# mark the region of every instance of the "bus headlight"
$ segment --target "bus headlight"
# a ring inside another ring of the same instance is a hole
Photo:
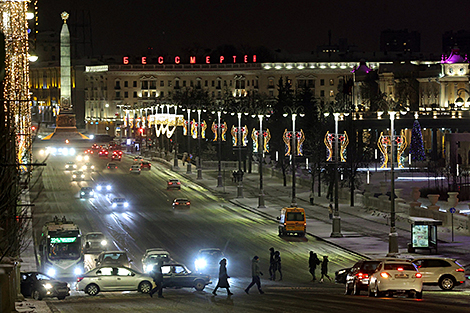
[[[74,269],[74,273],[75,275],[79,275],[83,273],[81,272],[83,272],[81,268],[78,267]]]
[[[55,269],[51,268],[47,271],[47,275],[53,277],[57,274],[56,273]]]
[[[195,264],[196,269],[199,270],[200,270],[206,267],[207,263],[205,259],[199,258],[200,259],[196,259]]]
[[[124,207],[128,207],[129,205],[126,201],[124,204]]]
[[[47,284],[43,284],[43,285],[45,289],[51,289],[53,286],[49,283],[45,283]]]

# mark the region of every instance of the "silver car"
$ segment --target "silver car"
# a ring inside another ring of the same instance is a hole
[[[101,253],[100,253],[97,259],[95,259],[96,265],[97,267],[104,266],[117,266],[130,267],[130,263],[133,261],[128,258],[127,252],[123,251],[105,251]]]
[[[86,234],[85,238],[84,249],[84,253],[100,253],[107,250],[108,242],[104,234],[100,232],[91,232]]]
[[[117,267],[105,266],[103,267],[99,267],[87,272],[82,276],[77,278],[77,291],[83,291],[89,295],[96,296],[99,292],[114,291],[138,291],[142,293],[148,293],[152,288],[152,283],[153,279],[150,277],[130,268],[124,267]]]

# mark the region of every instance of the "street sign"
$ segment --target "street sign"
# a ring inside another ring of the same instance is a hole
[[[449,209],[449,212],[453,214],[456,213],[456,209],[453,207]]]

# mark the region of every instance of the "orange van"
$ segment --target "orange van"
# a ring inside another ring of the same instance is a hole
[[[306,221],[305,210],[302,208],[294,207],[292,208],[286,207],[281,210],[280,218],[278,216],[279,224],[279,236],[287,235],[290,234],[302,236],[305,236],[306,230]]]

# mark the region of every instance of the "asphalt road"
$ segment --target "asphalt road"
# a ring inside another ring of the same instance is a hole
[[[129,168],[133,161],[125,155],[115,171],[104,169],[108,160],[94,156],[90,162],[95,164],[97,172],[87,174],[84,182],[71,182],[71,172],[63,171],[66,161],[74,161],[75,157],[50,155],[42,171],[35,171],[33,179],[34,186],[31,194],[35,205],[33,222],[36,236],[40,235],[40,226],[55,216],[65,216],[79,225],[83,234],[94,231],[101,231],[114,243],[112,248],[127,251],[133,261],[131,267],[142,271],[141,258],[145,249],[159,247],[167,249],[174,259],[185,264],[192,270],[196,254],[199,249],[214,247],[222,249],[228,260],[228,272],[234,296],[227,298],[224,291],[220,291],[217,297],[210,295],[217,279],[202,292],[188,289],[165,289],[165,299],[152,299],[136,292],[124,293],[102,293],[96,297],[90,297],[81,292],[74,291],[65,301],[50,300],[51,306],[62,312],[83,312],[90,308],[106,312],[145,312],[162,308],[166,311],[185,312],[230,311],[263,312],[328,312],[354,308],[353,312],[376,312],[380,310],[388,312],[410,312],[411,306],[415,312],[435,311],[444,307],[450,312],[464,312],[462,291],[443,297],[443,293],[433,291],[425,293],[423,302],[412,299],[372,299],[365,297],[344,297],[343,286],[328,282],[323,284],[311,284],[308,269],[308,252],[312,250],[320,256],[330,255],[330,276],[334,279],[334,271],[352,265],[360,256],[311,237],[283,239],[277,236],[277,226],[275,222],[230,204],[204,188],[155,163],[150,171],[144,171],[139,175],[129,174]],[[113,184],[112,195],[125,197],[131,205],[125,210],[112,210],[106,194],[99,194],[95,199],[79,200],[79,189],[84,186],[95,186],[98,181],[107,181]],[[242,291],[250,281],[251,269],[251,260],[254,255],[260,256],[261,269],[265,274],[263,281],[266,294],[260,296],[254,288],[248,296]],[[270,246],[281,252],[284,278],[282,282],[267,281],[269,250]],[[187,210],[172,210],[171,203],[176,196],[191,199],[191,208]],[[166,190],[166,183],[169,178],[179,178],[182,183],[182,190]],[[41,161],[38,151],[44,143],[35,146],[35,157]]]

